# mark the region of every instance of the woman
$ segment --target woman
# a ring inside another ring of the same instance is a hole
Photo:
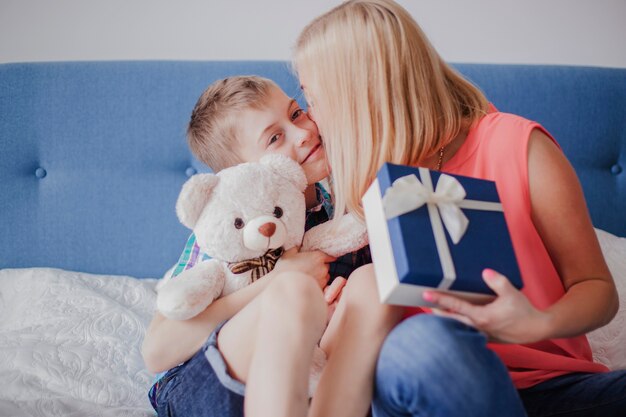
[[[360,200],[384,162],[417,166],[496,181],[525,286],[521,292],[512,287],[506,278],[487,268],[482,277],[499,297],[487,306],[475,306],[456,298],[432,291],[423,296],[441,307],[447,317],[419,314],[402,321],[387,337],[377,363],[374,404],[374,416],[453,415],[582,415],[623,415],[626,405],[626,372],[609,372],[603,365],[593,362],[585,333],[608,323],[619,308],[615,287],[596,238],[576,175],[551,135],[539,124],[514,115],[499,113],[476,87],[461,77],[439,57],[415,21],[402,7],[390,0],[347,1],[313,21],[303,30],[296,44],[294,63],[312,114],[324,139],[334,185],[335,213],[354,212],[363,215]]]

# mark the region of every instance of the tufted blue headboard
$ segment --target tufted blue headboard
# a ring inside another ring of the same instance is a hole
[[[290,94],[299,97],[298,84],[285,62],[256,61],[242,62],[73,62],[0,65],[0,268],[46,266],[96,273],[123,274],[139,277],[158,277],[175,262],[189,233],[176,219],[174,205],[181,186],[188,176],[204,168],[189,153],[185,139],[186,124],[196,100],[207,85],[216,79],[235,74],[258,74],[274,79]],[[482,88],[499,110],[520,114],[540,122],[557,138],[579,174],[595,226],[626,237],[626,123],[626,69],[614,69],[550,66],[465,65],[456,67]]]

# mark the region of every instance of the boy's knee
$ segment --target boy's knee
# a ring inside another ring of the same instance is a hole
[[[380,319],[382,322],[391,321],[395,324],[400,318],[402,311],[399,307],[381,303],[377,283],[375,278],[374,269],[372,263],[356,269],[350,276],[342,295],[342,301],[346,303],[349,309],[355,310],[359,310],[361,314],[373,319]]]
[[[263,293],[262,309],[267,312],[281,316],[288,315],[293,319],[300,320],[306,322],[315,322],[325,320],[326,312],[326,304],[321,290],[314,279],[305,273],[291,272],[277,275]]]
[[[368,264],[356,269],[350,276],[350,278],[347,282],[342,297],[346,297],[349,302],[356,303],[365,303],[369,304],[373,302],[379,303],[379,299],[377,285],[375,278],[373,264]]]

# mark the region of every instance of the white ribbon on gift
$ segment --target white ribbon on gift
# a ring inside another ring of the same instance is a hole
[[[422,182],[413,174],[397,178],[386,191],[383,197],[383,206],[386,218],[388,220],[413,211],[425,205],[426,203],[443,272],[443,278],[437,289],[445,290],[450,288],[456,277],[456,272],[448,244],[445,236],[444,225],[452,240],[455,245],[461,240],[470,222],[460,208],[495,211],[503,211],[501,203],[465,199],[466,192],[461,183],[455,177],[441,173],[435,189],[433,186],[430,171],[425,168],[418,168]]]

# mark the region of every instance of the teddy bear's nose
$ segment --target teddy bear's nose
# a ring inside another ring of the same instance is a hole
[[[276,225],[273,223],[269,222],[262,225],[258,228],[258,231],[264,236],[269,238],[273,235],[276,229]]]

